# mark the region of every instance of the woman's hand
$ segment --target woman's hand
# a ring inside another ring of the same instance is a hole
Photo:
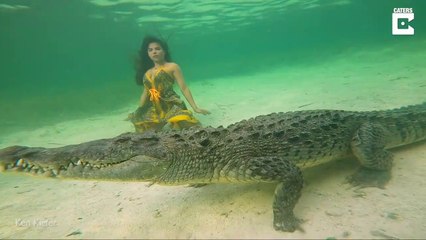
[[[198,108],[196,108],[193,110],[197,113],[200,113],[204,115],[210,114],[211,113],[207,110]]]

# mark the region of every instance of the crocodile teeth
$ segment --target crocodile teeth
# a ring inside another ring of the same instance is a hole
[[[45,177],[52,177],[53,175],[51,171],[47,171],[39,173],[40,174]]]
[[[24,160],[22,158],[18,160],[17,160],[15,164],[15,167],[19,167],[23,165],[24,164]]]
[[[30,172],[31,170],[34,166],[33,165],[29,165],[23,170],[26,172]]]
[[[67,168],[68,169],[72,168],[74,165],[72,162],[70,162]]]
[[[45,172],[46,171],[42,168],[39,168],[38,173],[39,174],[44,174]]]
[[[78,165],[82,165],[82,164],[81,160],[77,160],[79,161],[75,164]]]

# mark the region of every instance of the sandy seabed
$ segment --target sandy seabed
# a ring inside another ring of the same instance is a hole
[[[272,203],[275,184],[213,184],[198,188],[183,186],[161,186],[140,182],[119,182],[54,179],[11,173],[0,173],[0,238],[163,238],[313,238],[317,239],[336,238],[426,238],[426,182],[423,177],[426,172],[426,144],[417,144],[396,150],[392,179],[384,189],[373,188],[355,189],[345,183],[345,178],[356,170],[358,163],[353,159],[344,159],[304,171],[305,183],[302,195],[295,209],[295,215],[305,221],[302,225],[304,232],[285,233],[274,231],[272,224]],[[318,109],[371,110],[387,109],[426,101],[426,68],[420,64],[425,62],[425,52],[401,53],[395,58],[395,49],[388,48],[378,51],[345,53],[320,65],[293,68],[279,67],[266,73],[192,83],[190,87],[198,104],[212,112],[209,116],[197,115],[204,125],[225,126],[243,119],[272,112]],[[0,147],[19,145],[55,147],[102,138],[108,138],[133,129],[130,123],[123,120],[136,106],[130,106],[107,115],[59,123],[52,126],[12,134],[3,138]]]

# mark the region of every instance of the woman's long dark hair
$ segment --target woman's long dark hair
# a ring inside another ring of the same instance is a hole
[[[165,53],[165,61],[170,62],[171,60],[171,56],[169,50],[168,45],[166,41],[154,36],[149,35],[145,37],[144,38],[142,44],[135,62],[136,74],[135,79],[137,84],[139,85],[143,85],[143,81],[144,75],[150,68],[154,67],[154,63],[149,57],[148,52],[148,48],[149,44],[153,43],[157,43],[161,46]]]

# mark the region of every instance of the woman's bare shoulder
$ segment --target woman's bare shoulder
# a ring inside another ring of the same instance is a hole
[[[179,68],[179,65],[177,63],[173,62],[168,62],[167,65],[170,69],[175,69]]]
[[[179,65],[177,63],[173,62],[169,62],[166,67],[167,71],[168,72],[172,75],[174,75],[176,73],[181,71]]]

